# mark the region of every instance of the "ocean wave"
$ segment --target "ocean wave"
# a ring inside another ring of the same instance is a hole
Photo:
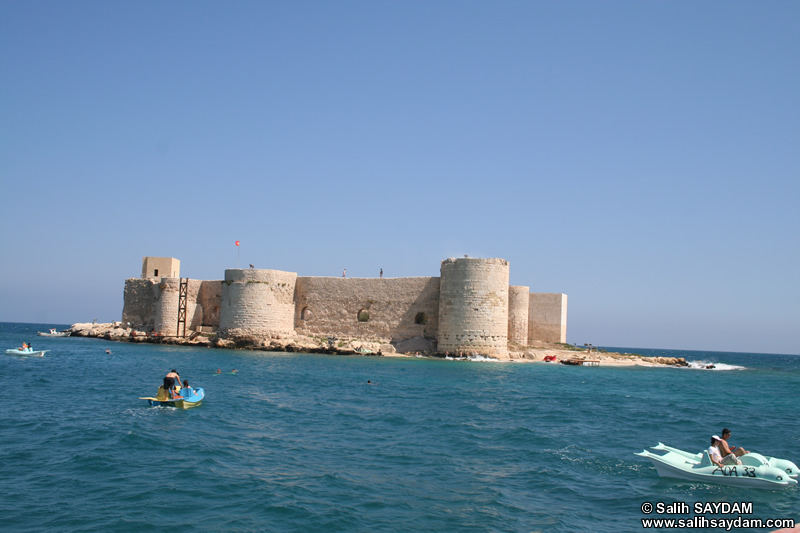
[[[473,355],[457,357],[447,356],[446,355],[445,359],[455,361],[464,361],[487,362],[496,362],[499,360],[493,357],[481,354],[477,354]]]
[[[697,369],[710,370],[722,371],[735,370],[743,370],[747,367],[741,366],[722,363],[706,361],[699,360],[697,361],[686,361],[689,368]]]

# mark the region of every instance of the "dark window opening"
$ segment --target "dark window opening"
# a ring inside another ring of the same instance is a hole
[[[415,319],[415,324],[427,324],[428,320],[426,313],[422,312],[420,312],[416,314]]]
[[[158,269],[155,269],[154,272],[154,277],[158,277]]]

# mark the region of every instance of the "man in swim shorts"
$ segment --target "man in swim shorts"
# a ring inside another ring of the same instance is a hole
[[[722,431],[722,438],[719,443],[718,446],[722,455],[725,456],[732,453],[735,457],[740,457],[750,452],[741,447],[731,446],[728,444],[727,439],[729,439],[731,435],[731,430],[725,427]]]

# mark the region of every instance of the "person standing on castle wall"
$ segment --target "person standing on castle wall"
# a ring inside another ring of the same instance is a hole
[[[347,268],[343,269],[343,272],[342,277],[345,278],[346,276],[346,269]]]
[[[380,272],[380,278],[383,278],[383,270],[381,267]]]

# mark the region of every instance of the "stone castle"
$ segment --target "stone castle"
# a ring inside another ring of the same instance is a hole
[[[509,286],[509,262],[498,258],[452,258],[441,261],[441,277],[376,278],[302,277],[292,272],[258,269],[227,269],[224,280],[205,281],[180,278],[180,261],[173,258],[144,257],[141,278],[126,279],[122,320],[136,328],[165,336],[187,336],[195,332],[215,332],[222,339],[284,338],[296,335],[353,339],[371,339],[398,347],[415,340],[424,340],[437,353],[478,353],[498,357],[507,357],[510,344],[526,345],[535,341],[566,343],[567,295],[558,293],[531,293],[528,286]]]

